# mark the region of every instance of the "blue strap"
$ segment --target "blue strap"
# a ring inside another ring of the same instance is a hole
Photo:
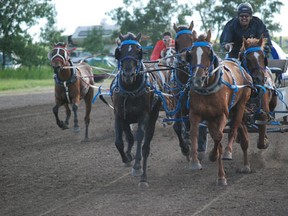
[[[94,97],[92,101],[92,104],[94,104],[99,94],[101,94],[101,89],[102,85],[101,85],[98,90],[98,91]]]
[[[192,31],[190,30],[182,30],[178,32],[177,31],[175,39],[177,39],[180,35],[185,34],[191,34],[192,36]]]
[[[140,47],[141,47],[141,46],[138,41],[134,40],[126,40],[122,42],[121,41],[120,47],[124,45],[136,45]]]

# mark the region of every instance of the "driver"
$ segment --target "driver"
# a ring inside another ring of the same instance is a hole
[[[263,33],[263,37],[267,39],[266,45],[264,49],[267,57],[272,50],[272,45],[269,33],[265,25],[262,20],[255,16],[252,16],[253,12],[253,8],[250,4],[246,2],[247,3],[242,3],[238,6],[237,11],[237,17],[232,18],[224,27],[224,29],[220,37],[220,44],[225,50],[229,52],[228,55],[229,58],[237,58],[241,48],[242,44],[242,38],[255,38],[259,39]]]

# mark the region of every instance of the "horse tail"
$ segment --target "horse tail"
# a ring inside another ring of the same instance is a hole
[[[105,79],[109,78],[109,74],[93,74],[94,82],[98,83],[99,82],[103,81]]]

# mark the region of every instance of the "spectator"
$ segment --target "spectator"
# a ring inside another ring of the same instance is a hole
[[[151,55],[150,60],[153,61],[157,60],[161,58],[161,52],[165,49],[169,47],[173,47],[175,46],[175,42],[173,38],[172,40],[172,36],[171,32],[164,32],[163,35],[163,39],[158,41],[157,42],[155,46]]]
[[[253,12],[253,8],[250,4],[246,2],[247,3],[242,3],[238,6],[237,11],[237,17],[232,18],[225,26],[223,31],[220,37],[220,43],[222,47],[227,51],[229,51],[228,56],[230,58],[237,58],[241,48],[242,44],[242,38],[260,38],[263,33],[263,37],[267,39],[267,42],[264,50],[268,56],[272,49],[272,45],[269,33],[265,25],[262,20],[255,16],[252,16]]]

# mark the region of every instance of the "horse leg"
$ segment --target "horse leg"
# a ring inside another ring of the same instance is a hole
[[[66,107],[66,112],[67,116],[66,114],[66,119],[65,123],[59,119],[59,114],[58,116],[59,112],[59,107],[60,107],[59,105],[55,105],[53,108],[53,112],[55,116],[57,125],[62,129],[65,130],[63,129],[68,129],[68,127],[69,129],[68,124],[66,124],[68,113],[67,115],[68,111],[67,113],[67,109]],[[65,105],[65,107],[67,106],[69,105]],[[70,110],[70,114],[71,116],[71,112]],[[68,108],[69,110],[69,107]]]
[[[208,126],[209,130],[209,131],[214,142],[214,146],[209,155],[209,159],[213,162],[217,160],[218,164],[218,177],[216,183],[218,185],[223,185],[223,186],[227,185],[227,180],[225,175],[224,166],[222,158],[223,148],[221,142],[221,141],[223,137],[223,130],[225,126],[227,121],[226,116],[225,118],[223,113],[223,117],[218,120],[219,121],[209,122]]]
[[[246,126],[244,122],[242,122],[239,127],[238,130],[238,135],[240,138],[240,142],[241,148],[243,152],[243,155],[244,167],[238,170],[241,173],[251,173],[250,162],[249,164],[248,156],[249,138],[249,134]]]
[[[89,140],[88,132],[90,121],[90,116],[92,105],[93,93],[94,93],[92,88],[90,88],[84,100],[85,100],[86,109],[85,118],[84,116],[85,128],[85,135],[84,142],[88,142]]]
[[[74,113],[74,124],[73,131],[75,132],[79,132],[80,130],[78,123],[78,105],[74,103],[72,105],[72,109]]]
[[[71,111],[68,104],[64,104],[65,110],[66,110],[66,114],[65,123],[67,126],[68,128],[70,118],[71,116]]]
[[[149,122],[146,128],[145,133],[144,139],[144,143],[142,147],[143,166],[143,172],[140,179],[139,186],[140,188],[148,187],[147,178],[147,162],[150,152],[150,144],[152,139],[154,135],[156,122],[159,114],[159,111],[157,107],[155,107],[153,111],[150,114]]]
[[[208,138],[207,127],[203,125],[200,124],[199,127],[198,144],[198,149],[197,147],[198,155],[199,156],[197,156],[200,162],[205,158],[206,148],[207,148]]]
[[[183,131],[181,130],[185,130],[182,126],[183,123],[181,122],[176,121],[173,125],[173,128],[177,136],[179,141],[179,145],[181,149],[182,154],[187,157],[188,162],[190,159],[190,147],[189,143],[185,142],[183,138]],[[175,115],[176,119],[180,118],[183,116]],[[188,126],[188,124],[187,123],[186,126],[186,130]]]
[[[263,113],[260,114],[260,119],[263,121],[269,121],[270,119],[270,114],[269,116],[270,109],[269,104],[270,106],[270,97],[272,97],[270,90],[269,92],[263,94],[262,101],[261,101]],[[258,128],[259,134],[257,145],[257,148],[260,149],[267,149],[269,146],[269,142],[268,137],[266,131],[266,125],[259,125],[259,130]]]
[[[127,166],[129,166],[130,162],[132,161],[128,159],[124,151],[124,147],[123,136],[123,126],[122,128],[123,123],[121,121],[118,116],[115,115],[115,145],[122,159],[122,162]]]
[[[123,128],[128,146],[125,154],[127,159],[126,166],[131,166],[131,161],[134,160],[134,156],[131,151],[132,151],[132,149],[134,142],[134,137],[131,130],[130,124],[128,124],[124,123]]]
[[[197,148],[199,129],[198,129],[201,119],[200,117],[190,112],[189,116],[190,122],[190,131],[191,147],[192,145],[191,152],[191,160],[190,169],[193,170],[198,170],[202,169],[202,166],[198,158]]]
[[[136,133],[136,137],[137,143],[136,154],[134,164],[132,170],[132,175],[135,176],[140,176],[142,173],[141,158],[142,160],[142,151],[141,146],[142,148],[142,143],[144,136],[147,123],[147,116],[146,119],[143,115],[143,118],[139,120],[138,125],[138,127]]]

